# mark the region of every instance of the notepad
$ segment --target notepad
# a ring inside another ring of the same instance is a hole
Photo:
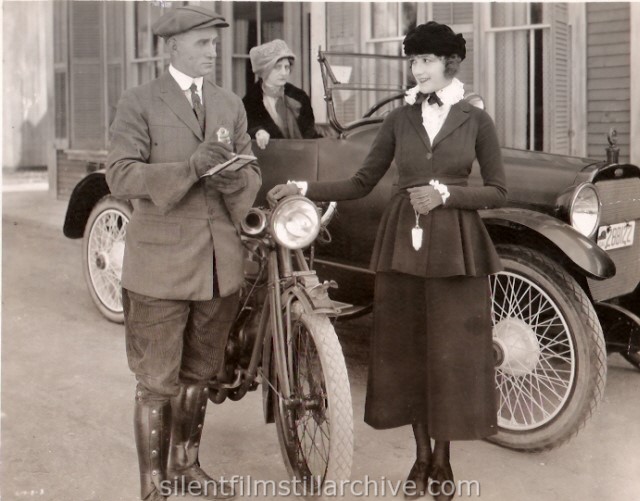
[[[228,171],[231,172],[236,171],[248,164],[257,160],[257,157],[250,155],[244,155],[240,154],[235,156],[223,163],[217,165],[211,168],[201,176],[204,177],[214,175],[224,171]]]

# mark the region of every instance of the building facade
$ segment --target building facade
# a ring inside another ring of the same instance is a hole
[[[47,4],[52,25],[49,33],[53,55],[49,70],[49,92],[55,138],[49,152],[52,188],[59,198],[66,198],[81,176],[101,165],[108,146],[108,129],[122,90],[146,82],[163,72],[168,62],[163,41],[152,35],[150,26],[164,10],[186,3],[197,3],[221,12],[230,22],[230,28],[223,30],[218,49],[218,61],[213,79],[241,96],[254,77],[248,59],[249,48],[275,38],[283,38],[297,55],[292,82],[309,92],[318,122],[326,122],[324,95],[316,54],[318,47],[332,51],[401,55],[403,37],[411,27],[431,19],[448,24],[467,39],[467,55],[459,76],[467,90],[479,93],[495,121],[503,146],[603,159],[609,127],[616,127],[621,161],[640,162],[640,69],[630,64],[640,59],[640,3],[592,3],[328,2],[100,2],[58,1]],[[355,95],[346,95],[340,107],[343,120],[357,119],[367,108],[367,103]],[[375,75],[400,84],[407,83],[407,67],[393,75]],[[356,78],[363,68],[349,66],[344,78]]]

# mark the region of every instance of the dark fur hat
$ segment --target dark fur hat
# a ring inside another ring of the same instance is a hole
[[[425,24],[418,25],[407,33],[403,42],[405,55],[433,54],[437,56],[451,56],[457,54],[464,61],[466,54],[466,42],[464,38],[461,34],[455,34],[449,26],[432,21],[430,21]]]

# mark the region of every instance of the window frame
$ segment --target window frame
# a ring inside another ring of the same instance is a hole
[[[483,30],[487,49],[485,53],[486,60],[485,64],[487,68],[495,68],[496,35],[502,33],[528,32],[528,47],[529,69],[527,95],[527,104],[530,110],[535,109],[535,85],[536,81],[535,62],[535,56],[536,46],[535,41],[536,31],[540,30],[543,36],[543,41],[545,35],[550,36],[551,30],[551,24],[543,22],[537,23],[531,23],[531,8],[526,9],[526,23],[518,25],[497,27],[493,27],[493,20],[492,3],[483,6],[487,11],[487,25]],[[495,72],[488,72],[486,85],[487,95],[485,102],[489,114],[494,117],[496,112],[496,82],[497,76]],[[529,134],[527,139],[528,143],[527,151],[535,151],[535,133],[537,123],[535,113],[530,112],[528,126]],[[543,94],[542,98],[543,102],[550,97]],[[526,2],[527,7],[536,2]],[[544,129],[543,132],[543,147],[541,151],[544,151]],[[542,47],[543,55],[546,49]],[[543,116],[543,127],[545,121]]]

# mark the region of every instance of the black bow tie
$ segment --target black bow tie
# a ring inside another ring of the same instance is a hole
[[[428,104],[432,105],[437,103],[440,108],[444,104],[442,100],[437,96],[435,92],[424,94],[426,93],[418,92],[416,98],[416,103],[421,104],[426,98]]]

